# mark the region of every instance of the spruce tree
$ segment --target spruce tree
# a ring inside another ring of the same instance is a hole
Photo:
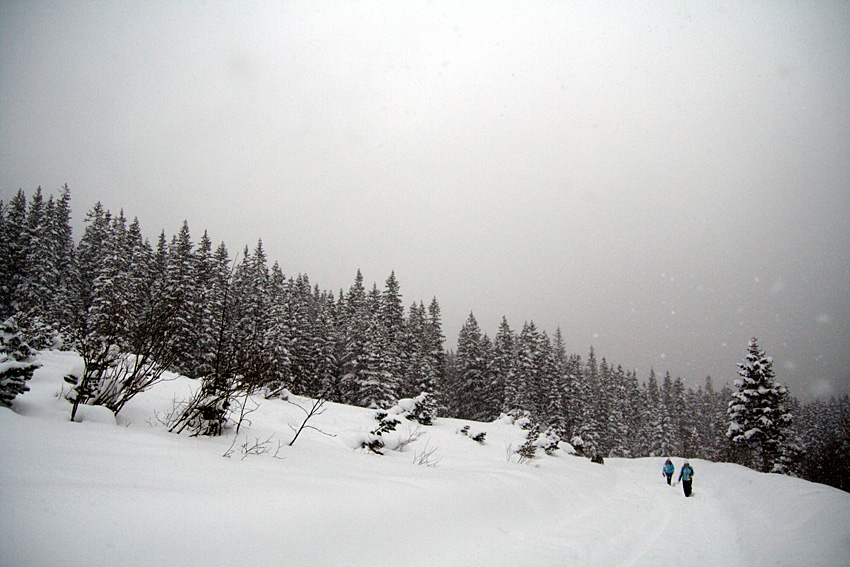
[[[424,392],[434,394],[436,389],[433,380],[433,374],[430,369],[427,344],[426,325],[426,311],[424,305],[420,300],[418,304],[414,302],[409,309],[407,318],[405,322],[402,344],[402,350],[405,354],[405,361],[404,370],[400,386],[400,397],[405,398],[412,398]]]
[[[93,302],[94,286],[94,281],[100,273],[111,237],[111,213],[105,209],[99,201],[86,215],[86,226],[77,249],[77,259],[79,270],[79,310],[77,314],[78,328],[84,328],[87,314]]]
[[[385,288],[381,295],[379,312],[378,316],[386,336],[387,345],[385,353],[387,368],[392,380],[396,383],[400,382],[410,358],[403,346],[404,322],[404,310],[400,289],[400,285],[393,270],[385,283]],[[398,393],[398,387],[394,386],[396,396]]]
[[[445,338],[442,329],[441,309],[437,298],[433,297],[428,307],[425,332],[426,336],[425,343],[425,347],[427,354],[429,371],[431,372],[431,381],[438,384],[442,379],[446,366],[446,353],[444,349],[444,344]]]
[[[457,384],[459,397],[455,402],[456,417],[474,420],[486,420],[488,416],[488,411],[485,401],[487,397],[487,390],[486,374],[488,366],[487,355],[481,331],[474,315],[471,311],[469,316],[460,330],[458,337],[456,360]]]
[[[763,472],[783,472],[787,465],[783,461],[783,442],[788,440],[789,431],[793,423],[792,415],[788,410],[789,395],[786,388],[776,381],[772,366],[772,360],[759,347],[755,337],[749,343],[744,361],[739,364],[739,379],[734,382],[737,389],[733,394],[728,407],[729,424],[727,435],[734,445],[744,449],[746,464]]]
[[[337,356],[342,374],[339,394],[345,402],[357,405],[359,398],[357,376],[365,367],[365,342],[368,334],[371,318],[366,300],[366,295],[361,272],[358,268],[354,282],[339,303],[339,313],[338,317],[340,334],[340,339],[337,350]]]
[[[71,223],[70,190],[66,183],[54,208],[50,224],[50,244],[53,251],[52,255],[56,260],[56,279],[54,286],[51,303],[47,307],[47,318],[58,330],[62,330],[63,334],[67,334],[74,322],[74,314],[80,309],[79,292],[79,274],[76,257],[76,248],[73,240]]]
[[[172,308],[171,318],[172,334],[171,340],[174,361],[171,370],[193,378],[198,376],[197,369],[200,363],[194,356],[196,346],[199,341],[197,313],[197,298],[200,293],[200,283],[197,277],[198,271],[196,264],[197,259],[193,249],[188,222],[184,221],[178,234],[174,236],[168,251],[166,273],[166,297]]]
[[[191,345],[192,351],[191,360],[194,366],[191,376],[200,377],[208,376],[213,370],[212,362],[214,355],[216,342],[215,321],[216,314],[221,310],[217,307],[215,286],[216,282],[216,263],[213,256],[212,243],[206,230],[198,243],[195,255],[193,277],[197,286],[197,304],[192,316],[192,325],[195,330],[195,343]]]
[[[516,343],[516,338],[508,323],[507,318],[503,317],[493,343],[493,366],[500,382],[503,393],[501,412],[507,414],[518,415],[522,401],[520,397],[521,386],[518,382],[518,375],[515,367],[517,362]]]
[[[27,201],[23,190],[19,190],[16,195],[3,210],[3,231],[0,240],[0,249],[3,260],[0,265],[0,319],[4,320],[18,312],[21,305],[21,300],[18,294],[18,287],[23,279],[25,263],[27,252],[27,233],[26,229]]]

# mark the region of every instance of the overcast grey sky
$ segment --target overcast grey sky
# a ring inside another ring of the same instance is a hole
[[[651,367],[696,384],[711,374],[717,387],[733,378],[752,335],[775,360],[776,377],[800,397],[850,392],[850,2],[495,2],[18,2],[0,1],[0,198],[70,185],[78,239],[85,213],[97,202],[138,219],[152,241],[163,227],[171,235],[187,219],[195,242],[205,229],[234,253],[262,238],[271,262],[277,260],[287,275],[305,273],[324,290],[348,289],[358,268],[380,287],[394,269],[406,303],[439,298],[449,347],[470,310],[492,338],[503,314],[516,331],[529,319],[551,334],[560,326],[570,351],[586,356],[590,344],[608,360],[636,370],[644,381]]]

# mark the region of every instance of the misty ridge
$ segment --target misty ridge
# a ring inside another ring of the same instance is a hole
[[[76,351],[84,366],[66,376],[68,411],[72,421],[81,406],[103,406],[117,415],[131,399],[162,381],[165,373],[177,373],[200,383],[193,398],[169,416],[169,432],[215,437],[244,423],[249,395],[278,400],[294,394],[315,400],[316,407],[327,401],[385,411],[406,399],[425,399],[433,415],[488,423],[505,416],[528,424],[529,438],[555,446],[568,441],[579,453],[593,459],[681,456],[709,461],[737,463],[759,471],[788,474],[850,491],[850,397],[802,404],[774,378],[771,359],[754,340],[742,346],[738,381],[716,388],[710,376],[695,390],[670,374],[642,376],[590,349],[586,354],[571,353],[558,328],[551,335],[530,321],[514,329],[504,317],[494,338],[482,332],[472,312],[462,325],[455,350],[446,350],[439,301],[414,300],[405,307],[400,283],[391,272],[382,287],[368,286],[359,270],[348,290],[324,291],[305,274],[285,276],[277,260],[269,264],[262,241],[233,255],[223,242],[216,247],[206,231],[195,242],[186,223],[169,239],[163,230],[154,245],[145,237],[138,221],[106,210],[99,203],[86,214],[85,231],[77,242],[72,236],[70,191],[66,184],[58,196],[45,197],[39,187],[28,200],[22,189],[9,203],[0,203],[0,317],[3,321],[2,403],[9,406],[28,390],[27,383],[37,366],[35,351]]]

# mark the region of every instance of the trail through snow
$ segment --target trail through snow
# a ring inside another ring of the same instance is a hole
[[[308,429],[293,447],[286,446],[304,414],[282,400],[260,400],[243,432],[212,439],[170,435],[158,420],[180,399],[186,399],[198,383],[178,376],[135,398],[116,418],[101,408],[82,407],[82,423],[68,422],[70,405],[59,396],[63,374],[80,360],[67,353],[42,353],[43,365],[31,382],[31,391],[17,399],[12,410],[0,408],[0,562],[4,566],[224,565],[345,566],[493,566],[817,566],[850,565],[850,494],[794,478],[760,474],[735,465],[695,461],[694,497],[685,499],[681,487],[669,487],[660,473],[663,459],[607,459],[603,466],[561,451],[521,464],[508,451],[521,445],[526,433],[514,424],[439,419],[431,428],[402,424],[397,435],[419,434],[405,449],[378,456],[350,447],[351,440],[376,427],[372,411],[333,404],[312,423],[333,437]],[[241,444],[269,440],[269,454],[240,454]],[[468,424],[471,433],[487,433],[482,445],[460,431]],[[428,450],[430,466],[414,464]]]

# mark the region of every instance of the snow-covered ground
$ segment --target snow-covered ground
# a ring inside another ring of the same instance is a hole
[[[307,428],[292,447],[286,446],[303,416],[300,409],[281,400],[262,400],[238,437],[198,438],[169,434],[159,420],[180,400],[188,398],[197,383],[178,376],[137,397],[114,419],[106,409],[82,407],[83,423],[68,422],[70,404],[58,397],[64,373],[80,363],[74,354],[51,352],[40,355],[44,365],[29,383],[31,391],[15,399],[14,411],[0,407],[0,564],[44,566],[190,565],[431,566],[666,566],[763,566],[850,565],[850,494],[799,479],[757,473],[735,465],[695,461],[694,497],[686,500],[680,488],[669,488],[661,475],[662,459],[608,460],[601,466],[561,451],[522,464],[508,451],[521,445],[526,433],[515,425],[442,419],[418,431],[419,437],[402,449],[379,456],[351,446],[377,425],[369,410],[333,404],[310,422],[326,434]],[[267,441],[265,454],[246,454],[242,446]],[[470,434],[487,432],[483,445],[459,432],[467,424]],[[399,428],[402,439],[415,431],[411,421]]]

